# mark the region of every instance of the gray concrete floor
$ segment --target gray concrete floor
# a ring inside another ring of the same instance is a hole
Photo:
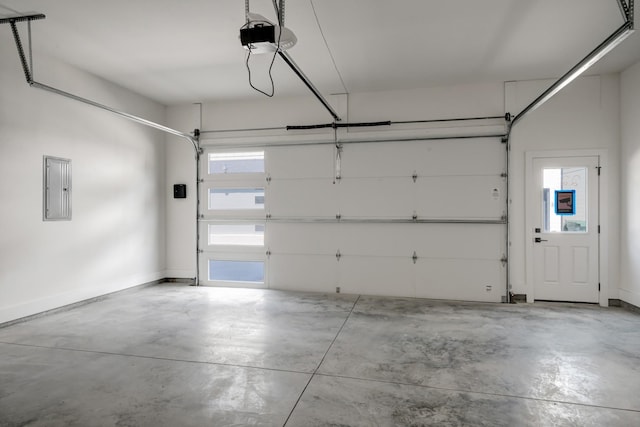
[[[615,308],[566,304],[504,305],[342,295],[327,295],[260,290],[205,288],[166,284],[116,294],[92,303],[46,315],[0,329],[0,426],[409,426],[435,425],[440,426],[640,426],[640,315]]]

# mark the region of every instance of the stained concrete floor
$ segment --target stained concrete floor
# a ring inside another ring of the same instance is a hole
[[[0,328],[0,426],[430,426],[640,426],[640,315],[615,308],[566,304],[503,305],[341,295],[327,295],[260,290],[211,288],[166,284],[119,293],[85,305]]]

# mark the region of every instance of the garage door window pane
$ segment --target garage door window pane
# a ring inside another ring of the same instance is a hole
[[[260,261],[237,261],[215,260],[209,260],[209,281],[237,282],[254,283],[264,283],[264,262]]]
[[[264,246],[264,232],[265,228],[263,224],[210,224],[208,228],[209,234],[209,245],[235,245],[260,246]]]
[[[264,151],[258,151],[254,152],[243,152],[221,153],[209,153],[208,162],[209,174],[228,174],[251,173],[264,173]]]
[[[209,210],[260,210],[264,209],[264,188],[213,188],[209,190]]]

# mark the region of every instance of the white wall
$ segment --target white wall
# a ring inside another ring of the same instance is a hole
[[[195,278],[196,262],[195,254],[196,230],[195,220],[196,216],[195,196],[196,168],[194,148],[182,138],[167,135],[165,185],[168,190],[166,194],[166,273],[169,278]],[[189,132],[200,128],[199,120],[200,114],[197,105],[189,105],[179,109],[173,108],[167,108],[167,126]],[[173,199],[172,189],[174,184],[187,184],[187,197],[183,199]]]
[[[640,163],[640,62],[621,73],[621,130],[622,136],[621,159],[621,249],[620,254],[621,262],[620,299],[640,307]]]
[[[0,323],[161,278],[165,276],[165,182],[164,178],[165,138],[163,134],[98,109],[30,87],[26,84],[11,37],[0,37],[0,194],[1,201],[0,218]],[[158,122],[164,121],[164,107],[76,69],[36,54],[36,80]],[[42,170],[43,154],[72,159],[73,221],[47,222],[42,221]]]
[[[515,294],[526,294],[528,287],[525,260],[525,246],[528,242],[525,235],[525,153],[529,151],[558,150],[606,150],[608,165],[602,171],[602,181],[607,185],[601,195],[601,223],[606,241],[601,242],[602,256],[608,260],[608,271],[601,271],[602,286],[607,292],[603,299],[618,298],[619,268],[618,244],[619,240],[618,214],[620,181],[618,172],[620,135],[619,124],[619,75],[581,77],[576,80],[548,102],[525,117],[514,126],[511,138],[512,149],[510,191],[512,200],[511,219],[511,283]],[[519,112],[552,84],[553,80],[543,81],[509,82],[505,86],[506,107],[513,115]]]

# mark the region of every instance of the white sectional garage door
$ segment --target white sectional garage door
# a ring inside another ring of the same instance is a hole
[[[499,137],[417,141],[398,141],[343,144],[339,157],[335,145],[300,145],[237,150],[233,152],[211,150],[206,153],[204,170],[211,170],[211,159],[217,159],[211,173],[204,175],[201,214],[201,284],[222,285],[261,286],[279,289],[383,295],[500,302],[506,294],[505,244],[506,240],[506,149]],[[224,159],[243,154],[246,166],[249,157],[264,155],[264,168],[247,172],[246,167],[234,172],[233,161],[225,166]],[[238,204],[249,203],[244,208],[229,203],[234,197]],[[230,230],[231,240],[225,240],[224,230]]]

